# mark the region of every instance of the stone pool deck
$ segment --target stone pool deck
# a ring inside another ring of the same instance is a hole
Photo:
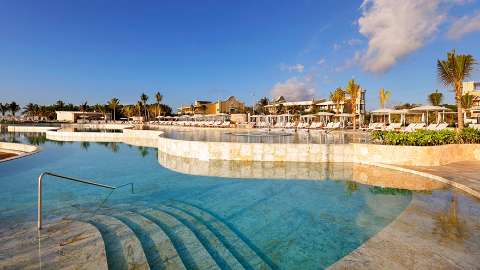
[[[462,162],[456,162],[441,166],[402,166],[402,167],[413,170],[431,174],[435,175],[468,187],[479,193],[480,193],[480,161],[466,161]]]

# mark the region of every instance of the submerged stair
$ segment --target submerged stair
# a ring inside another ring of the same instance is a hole
[[[259,254],[260,252],[255,246],[247,244],[248,240],[234,231],[231,227],[207,211],[197,206],[183,202],[177,201],[173,201],[168,203],[169,206],[180,209],[194,217],[207,226],[219,238],[220,238],[225,245],[238,259],[244,267],[246,269],[273,269],[278,268],[264,256]]]
[[[127,225],[136,235],[140,241],[144,251],[150,267],[150,269],[155,270],[165,269],[166,270],[179,270],[186,269],[175,249],[170,239],[158,225],[141,215],[131,212],[123,212],[113,215]]]
[[[217,264],[192,231],[177,219],[171,215],[162,211],[156,209],[139,207],[133,209],[134,212],[144,216],[161,227],[170,238],[182,260],[188,269],[221,269]]]
[[[221,268],[226,270],[233,269],[244,269],[242,265],[239,262],[217,237],[205,224],[201,223],[196,219],[187,213],[179,209],[167,206],[161,205],[157,207],[157,208],[175,217],[191,230],[197,237],[217,263]]]
[[[264,269],[277,269],[278,267],[246,238],[231,225],[215,214],[198,206],[178,201],[171,201],[167,203],[153,206],[147,203],[131,205],[118,205],[114,208],[104,208],[92,214],[90,218],[76,218],[86,221],[96,227],[103,239],[108,267],[110,269],[163,269],[167,270],[182,269],[213,269],[224,270],[245,269],[249,270]]]
[[[94,225],[100,232],[105,244],[108,268],[111,269],[133,269],[146,270],[150,269],[142,247],[140,242],[133,231],[129,227],[119,220],[111,216],[103,215],[95,215],[88,220],[90,224]]]

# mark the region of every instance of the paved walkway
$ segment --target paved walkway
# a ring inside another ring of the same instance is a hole
[[[402,166],[402,167],[439,176],[466,186],[480,193],[480,161],[467,161],[463,162],[451,163],[446,165],[440,166],[431,166],[427,167],[419,166]]]

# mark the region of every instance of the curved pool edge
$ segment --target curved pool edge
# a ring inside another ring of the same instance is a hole
[[[463,191],[467,193],[476,198],[480,199],[480,191],[472,188],[464,184],[458,182],[454,180],[450,180],[446,178],[430,173],[420,171],[406,168],[389,164],[375,163],[365,163],[366,165],[370,165],[399,171],[414,174],[423,177],[431,179],[448,185]]]
[[[18,143],[0,142],[0,150],[7,152],[16,154],[15,156],[3,159],[0,160],[0,163],[5,162],[29,156],[37,153],[41,151],[41,148],[38,146],[27,144]]]
[[[137,130],[129,128],[125,128],[122,133],[74,132],[55,130],[45,131],[47,139],[61,141],[83,141],[120,142],[137,146],[157,148],[159,152],[178,157],[208,161],[220,160],[253,162],[257,161],[264,162],[346,163],[356,163],[386,168],[414,174],[432,179],[459,189],[480,199],[480,192],[466,185],[432,174],[405,168],[400,166],[436,166],[456,162],[471,160],[480,160],[480,144],[468,144],[462,145],[458,144],[435,146],[402,146],[363,144],[282,144],[219,142],[190,141],[167,138],[162,136],[165,132],[158,130]]]

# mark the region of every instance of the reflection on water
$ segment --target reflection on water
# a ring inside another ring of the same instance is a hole
[[[447,203],[443,210],[439,212],[435,215],[435,225],[433,232],[435,234],[440,234],[445,241],[452,241],[461,242],[468,238],[468,231],[466,227],[465,221],[460,218],[458,212],[458,203],[456,194],[451,194],[450,198]]]
[[[322,180],[332,180],[345,181],[345,190],[349,193],[354,192],[358,187],[359,183],[375,186],[370,190],[374,193],[390,193],[390,195],[402,195],[403,190],[409,190],[426,191],[445,188],[446,184],[416,175],[374,166],[352,163],[314,163],[292,162],[263,162],[214,160],[206,161],[170,155],[159,151],[158,154],[158,160],[161,165],[172,170],[186,174],[208,176],[254,179]]]
[[[370,141],[370,136],[368,132],[334,131],[330,132],[318,131],[280,131],[269,131],[247,130],[243,129],[239,130],[234,130],[187,128],[175,128],[160,128],[165,132],[165,136],[169,138],[181,140],[227,142],[252,143],[286,143],[309,144],[333,144],[356,143],[366,143]]]

